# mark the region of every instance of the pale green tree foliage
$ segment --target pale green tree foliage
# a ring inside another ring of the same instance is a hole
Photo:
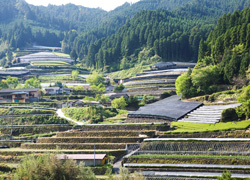
[[[9,77],[7,78],[6,82],[10,89],[11,88],[13,89],[16,88],[19,83],[18,78],[16,77],[7,76]]]
[[[222,173],[222,177],[219,177],[216,179],[221,180],[234,180],[236,179],[231,177],[231,172],[229,171],[227,171]]]
[[[18,180],[22,179],[29,180],[96,180],[94,173],[89,168],[85,167],[81,164],[80,165],[76,165],[75,161],[71,160],[62,161],[56,158],[56,156],[51,154],[44,154],[46,155],[38,156],[34,156],[30,155],[25,157],[24,159],[18,167],[16,171],[13,175],[11,179],[14,180]]]
[[[79,71],[75,70],[73,70],[71,75],[74,80],[78,77],[79,73]]]
[[[117,98],[113,100],[112,101],[111,103],[114,108],[119,109],[125,109],[125,108],[127,105],[125,98],[123,96],[119,98]]]
[[[41,83],[40,85],[41,82],[35,77],[30,79],[29,79],[25,81],[24,88],[41,88]]]
[[[242,92],[238,99],[238,101],[242,103],[242,108],[246,116],[246,118],[247,120],[250,116],[250,85],[246,87],[245,87]]]
[[[193,86],[191,78],[189,74],[187,73],[183,73],[182,75],[178,77],[175,84],[176,90],[177,95],[180,95],[181,94],[183,98],[187,98],[192,97],[195,93],[196,90],[195,89]]]
[[[98,72],[93,72],[93,74],[88,76],[86,80],[88,84],[89,83],[92,87],[92,85],[98,86],[100,84],[104,84],[105,80],[104,76],[101,74],[96,73]]]

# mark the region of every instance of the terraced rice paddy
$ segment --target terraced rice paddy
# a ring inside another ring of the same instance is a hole
[[[31,64],[35,66],[66,66],[71,65],[67,62],[61,61],[53,61],[47,60],[45,61],[31,61]]]
[[[227,170],[231,171],[234,177],[243,178],[250,177],[250,173],[249,158],[248,159],[249,151],[250,139],[244,138],[171,138],[152,138],[150,139],[145,139],[141,145],[139,150],[133,155],[124,159],[123,164],[126,167],[131,171],[142,171],[146,178],[147,179],[177,179],[181,178],[186,179],[201,178],[208,178],[206,179],[215,178],[222,175],[220,174]]]
[[[75,61],[67,57],[58,56],[50,52],[40,52],[38,53],[31,54],[24,56],[20,57],[21,62],[24,63],[28,63],[32,61],[34,62],[35,61],[39,61],[43,62],[44,61],[62,61],[68,63],[72,63]]]
[[[154,92],[159,91],[162,93],[164,91],[172,90],[170,91],[175,91],[175,82],[178,76],[179,76],[183,73],[188,71],[188,67],[193,67],[195,63],[183,63],[179,62],[181,63],[172,63],[174,66],[167,67],[170,69],[151,71],[145,72],[137,74],[136,76],[129,79],[126,79],[124,84],[128,93],[134,92],[133,93],[144,91],[147,94],[157,94]]]

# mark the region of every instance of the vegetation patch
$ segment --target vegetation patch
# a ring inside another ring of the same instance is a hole
[[[218,164],[237,165],[248,165],[250,161],[250,159],[245,156],[234,156],[206,155],[170,155],[150,154],[144,154],[142,155],[135,155],[128,158],[124,160],[124,163],[150,163],[169,164]]]
[[[250,120],[244,120],[246,121],[234,122],[220,123],[212,124],[198,123],[180,122],[172,122],[172,125],[175,129],[176,130],[164,132],[167,134],[170,133],[193,133],[204,132],[223,131],[230,130],[245,129],[249,127],[250,125]]]
[[[62,61],[31,61],[31,64],[35,66],[66,66],[71,65],[69,63]]]

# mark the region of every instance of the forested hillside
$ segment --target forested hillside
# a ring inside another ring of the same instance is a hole
[[[109,66],[111,71],[122,69],[128,67],[128,64],[134,64],[139,62],[141,54],[146,52],[149,58],[157,55],[157,57],[166,61],[191,61],[196,62],[198,58],[198,49],[200,40],[207,38],[209,33],[214,27],[219,17],[228,12],[233,12],[236,8],[241,10],[245,7],[250,6],[250,0],[244,0],[240,1],[232,0],[225,1],[219,0],[207,0],[203,1],[197,0],[193,0],[182,4],[178,3],[173,8],[180,6],[176,10],[168,11],[164,10],[150,11],[142,11],[138,13],[121,27],[116,33],[105,38],[106,34],[112,34],[110,30],[110,26],[106,26],[107,28],[102,28],[87,34],[78,36],[75,32],[69,32],[63,42],[63,49],[67,52],[71,51],[75,55],[88,66],[98,68]],[[160,3],[163,1],[158,1],[156,2]],[[144,2],[142,0],[139,4]]]
[[[95,42],[103,38],[107,38],[108,36],[112,35],[118,31],[120,27],[121,27],[125,24],[127,20],[134,16],[137,13],[143,10],[152,10],[163,9],[171,11],[178,8],[193,0],[142,0],[134,4],[126,3],[112,11],[108,12],[102,20],[101,24],[95,29],[91,31],[82,33],[80,32],[77,33],[78,37],[75,39],[76,32],[69,31],[64,40],[62,46],[64,53],[70,53],[74,49],[81,60],[85,56],[89,46]],[[77,49],[73,47],[78,46]]]
[[[237,9],[241,10],[245,7],[250,7],[250,0],[229,0],[225,1],[221,0],[142,0],[134,4],[126,3],[112,11],[108,12],[101,9],[95,9],[82,7],[71,4],[59,6],[48,5],[48,7],[28,5],[24,0],[2,0],[0,3],[0,58],[3,58],[7,52],[35,44],[50,46],[62,46],[64,53],[70,53],[73,58],[77,58],[86,66],[101,69],[106,66],[108,71],[113,71],[130,67],[145,60],[152,61],[158,60],[171,61],[189,61],[196,62],[198,58],[198,48],[201,39],[206,40],[210,31],[214,28],[218,18],[227,13],[232,12]]]
[[[249,55],[250,47],[250,8],[246,8],[242,11],[238,10],[231,14],[224,15],[223,17],[218,20],[218,23],[214,30],[210,34],[206,41],[201,41],[199,51],[199,59],[195,69],[193,72],[189,71],[189,73],[183,75],[178,78],[176,84],[177,92],[182,93],[186,97],[190,97],[198,95],[207,94],[214,92],[219,90],[220,85],[233,85],[239,88],[247,84],[249,77],[249,72],[248,68],[250,63],[250,53]]]

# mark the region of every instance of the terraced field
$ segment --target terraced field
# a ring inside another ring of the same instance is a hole
[[[69,153],[94,153],[94,147],[97,153],[101,153],[105,152],[109,155],[112,155],[118,158],[124,155],[128,151],[132,148],[138,147],[141,142],[147,137],[155,137],[158,131],[165,131],[169,129],[169,126],[164,124],[153,125],[149,124],[140,125],[126,124],[121,125],[97,125],[99,126],[86,125],[82,128],[63,132],[59,132],[53,137],[41,137],[37,139],[36,143],[20,143],[13,147],[17,147],[21,144],[21,148],[16,148],[12,149],[1,150],[2,155],[7,156],[11,155],[13,151],[19,154],[35,152],[52,152],[61,151]]]
[[[47,60],[45,61],[30,61],[32,65],[37,66],[64,66],[71,65],[67,62],[61,61],[53,61]]]
[[[136,76],[129,79],[126,79],[124,84],[128,93],[129,93],[146,92],[146,94],[156,94],[153,92],[158,91],[162,92],[164,91],[171,90],[175,91],[175,82],[176,78],[184,72],[188,72],[188,67],[194,67],[194,63],[184,63],[178,62],[180,63],[174,62],[174,66],[168,67],[169,69],[162,70],[150,71],[138,74]]]
[[[33,62],[36,61],[43,61],[41,62],[48,61],[61,61],[69,63],[73,63],[74,61],[71,59],[67,57],[58,56],[50,52],[40,52],[38,53],[30,54],[25,56],[19,57],[21,62],[24,63],[25,63],[33,61]]]
[[[145,139],[141,145],[139,150],[131,156],[123,160],[123,166],[129,168],[130,171],[142,171],[146,178],[147,179],[162,179],[166,178],[173,179],[177,178],[190,179],[196,178],[199,179],[215,179],[225,171],[228,170],[232,172],[232,176],[241,179],[248,178],[250,177],[249,154],[250,139],[244,138],[156,138],[152,139]]]

